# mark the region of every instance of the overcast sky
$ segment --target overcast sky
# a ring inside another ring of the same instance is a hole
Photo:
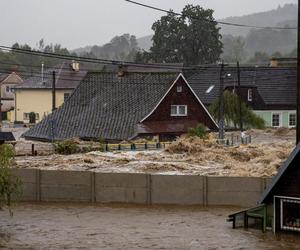
[[[11,45],[15,42],[24,43],[34,46],[41,38],[45,38],[45,43],[59,43],[63,46],[72,49],[87,45],[102,44],[108,42],[113,36],[128,33],[135,35],[139,37],[151,34],[151,26],[154,21],[160,18],[162,13],[136,6],[122,0],[52,0],[48,1],[40,0],[0,0],[1,11],[0,20],[0,45]],[[156,6],[161,8],[170,9],[180,12],[187,3],[198,4],[206,8],[210,8],[215,10],[215,18],[219,19],[230,16],[236,16],[269,10],[277,7],[286,3],[296,3],[298,0],[135,0],[143,3]]]

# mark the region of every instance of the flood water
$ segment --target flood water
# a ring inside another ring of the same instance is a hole
[[[15,215],[11,219],[7,211],[0,211],[0,249],[7,249],[300,249],[300,235],[274,235],[270,232],[264,234],[259,230],[231,229],[231,223],[226,222],[227,215],[237,210],[236,208],[225,208],[173,207],[156,207],[112,205],[99,205],[48,203],[38,203],[34,204],[22,203],[13,209]]]

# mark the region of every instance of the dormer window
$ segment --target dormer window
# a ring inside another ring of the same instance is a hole
[[[251,102],[252,102],[253,98],[253,93],[252,89],[248,89],[248,101]]]
[[[177,92],[182,92],[182,86],[177,86]]]

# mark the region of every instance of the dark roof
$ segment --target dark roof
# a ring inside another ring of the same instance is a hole
[[[0,141],[15,141],[15,138],[12,132],[0,132]]]
[[[0,73],[0,83],[6,79],[10,74],[8,73]]]
[[[296,77],[297,73],[296,68],[260,67],[241,67],[240,71],[241,79],[241,86],[252,86],[257,88],[266,105],[270,105],[274,104],[279,105],[283,104],[286,105],[296,105]],[[220,71],[220,67],[212,67],[208,68],[197,69],[194,73],[187,72],[187,79],[189,83],[204,104],[210,104],[219,96]],[[231,77],[225,77],[224,83],[224,87],[229,86],[237,86],[237,71],[236,67],[225,67],[224,72],[226,74],[231,74]],[[210,93],[206,93],[207,89],[214,84],[214,87]]]
[[[73,89],[77,87],[77,86],[87,73],[87,70],[83,70],[75,71],[70,67],[70,63],[66,62],[64,62],[52,68],[46,70],[44,74],[44,81],[42,82],[41,76],[37,76],[31,77],[27,79],[21,84],[14,87],[16,89],[51,89],[52,87],[52,72],[55,71],[56,73],[56,88],[59,89]]]
[[[101,72],[95,73],[90,72],[80,84],[65,104],[52,114],[48,116],[34,127],[25,133],[24,137],[28,139],[51,140],[54,133],[54,140],[59,140],[76,137],[87,139],[104,138],[108,140],[121,140],[128,139],[135,135],[136,131],[137,123],[148,114],[164,95],[176,78],[177,73],[127,73],[124,77],[118,78],[116,73]]]
[[[264,203],[269,197],[272,193],[272,192],[276,185],[282,177],[284,174],[292,164],[291,164],[296,157],[300,152],[300,143],[299,143],[292,152],[289,156],[287,160],[285,161],[283,165],[279,170],[276,176],[273,177],[272,181],[267,188],[263,193],[260,200],[260,203]]]

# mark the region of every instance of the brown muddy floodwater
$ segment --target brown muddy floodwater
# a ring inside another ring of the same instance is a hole
[[[270,232],[264,234],[258,230],[249,230],[231,229],[231,224],[225,221],[228,214],[234,212],[237,208],[225,208],[173,207],[157,207],[110,205],[64,204],[42,203],[34,204],[20,203],[14,210],[14,215],[11,219],[6,211],[0,211],[0,249],[7,249],[300,249],[300,235],[279,235],[275,236]]]

